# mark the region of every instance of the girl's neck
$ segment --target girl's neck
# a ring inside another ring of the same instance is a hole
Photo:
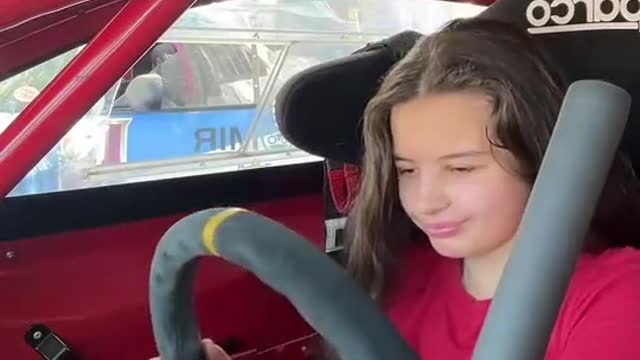
[[[465,258],[463,262],[462,282],[465,289],[470,296],[477,300],[487,300],[493,298],[506,264],[511,252],[513,241],[509,241],[491,252],[480,256]]]

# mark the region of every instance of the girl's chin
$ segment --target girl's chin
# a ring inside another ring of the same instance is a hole
[[[440,255],[444,257],[455,259],[461,259],[471,255],[471,252],[467,249],[459,244],[451,244],[451,241],[441,241],[437,239],[430,239],[429,240],[434,251]]]

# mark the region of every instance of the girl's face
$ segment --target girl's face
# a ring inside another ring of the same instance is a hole
[[[516,175],[517,164],[511,153],[492,146],[487,136],[492,118],[492,106],[488,98],[478,93],[460,92],[425,96],[394,107],[391,114],[391,125],[395,162],[398,174],[399,194],[402,206],[414,223],[427,234],[434,249],[443,256],[454,258],[474,258],[487,255],[510,244],[519,225],[530,191],[530,185]]]

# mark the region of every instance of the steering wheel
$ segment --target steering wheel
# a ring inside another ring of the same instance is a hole
[[[198,325],[193,308],[193,282],[197,269],[197,258],[204,256],[217,256],[250,271],[266,284],[287,298],[309,324],[334,347],[342,360],[419,360],[419,356],[413,352],[377,305],[340,266],[298,234],[278,223],[258,214],[240,208],[214,208],[195,213],[184,218],[171,227],[159,242],[152,263],[150,279],[150,308],[154,334],[160,355],[163,360],[205,360]]]

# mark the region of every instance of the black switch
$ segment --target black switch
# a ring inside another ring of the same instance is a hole
[[[25,334],[25,340],[30,347],[31,347],[46,360],[78,360],[72,353],[70,348],[63,342],[61,338],[45,325],[39,324],[31,327]]]

